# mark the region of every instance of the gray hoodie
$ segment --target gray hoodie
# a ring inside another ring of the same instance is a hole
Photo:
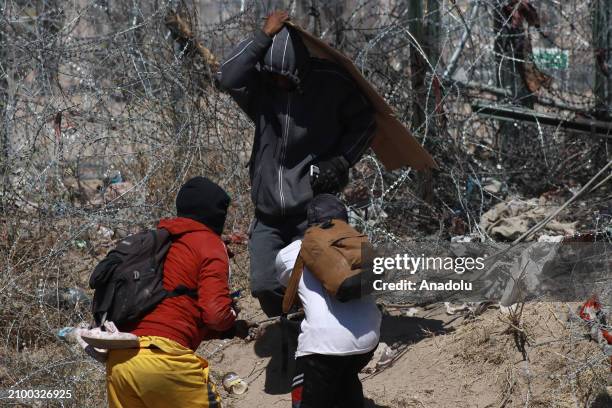
[[[370,144],[375,128],[373,110],[349,75],[340,67],[328,61],[310,57],[298,33],[293,29],[286,27],[271,39],[260,29],[249,39],[243,41],[233,50],[221,66],[218,78],[220,87],[228,92],[255,124],[255,134],[249,166],[252,199],[257,211],[270,216],[305,215],[307,206],[313,195],[310,183],[309,172],[311,164],[337,156],[343,156],[351,166],[356,163]],[[287,91],[275,86],[266,73],[273,73],[285,76],[295,85],[295,89]]]

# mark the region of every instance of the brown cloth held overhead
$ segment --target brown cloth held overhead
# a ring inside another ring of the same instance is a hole
[[[389,171],[397,169],[403,166],[409,166],[416,170],[437,169],[438,167],[431,155],[426,151],[411,133],[397,118],[390,107],[374,88],[361,74],[349,58],[295,24],[288,21],[288,24],[293,27],[301,34],[304,43],[313,57],[330,60],[341,66],[350,74],[374,108],[377,127],[373,141],[371,146],[377,156]]]

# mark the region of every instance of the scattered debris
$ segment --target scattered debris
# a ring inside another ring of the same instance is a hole
[[[563,241],[564,237],[563,235],[548,235],[544,234],[539,237],[537,241],[538,242],[558,243]]]
[[[169,13],[165,19],[165,24],[173,38],[181,47],[186,53],[199,55],[202,60],[210,70],[212,72],[216,72],[218,68],[219,64],[214,54],[199,41],[197,37],[192,31],[190,24],[184,20],[181,16],[175,13]]]
[[[248,241],[248,236],[246,233],[238,231],[239,232],[234,232],[229,235],[223,235],[222,237],[223,241],[227,244],[246,245]]]
[[[474,234],[462,235],[451,237],[451,243],[466,243],[477,242],[481,242],[481,237],[479,234],[473,233]]]
[[[596,342],[601,346],[602,350],[606,356],[610,357],[610,369],[612,373],[612,328],[607,325],[607,320],[601,304],[597,296],[595,294],[578,308],[578,315],[587,325],[589,329],[589,335],[590,339]]]
[[[225,390],[231,394],[240,395],[245,393],[248,388],[248,384],[234,372],[229,372],[223,376],[222,383]]]
[[[496,194],[500,192],[502,188],[502,182],[498,180],[490,178],[487,178],[482,181],[483,186],[483,190],[487,192],[492,194]]]
[[[137,348],[139,345],[139,337],[133,334],[119,331],[113,322],[106,321],[103,328],[99,327],[91,329],[84,329],[80,331],[80,337],[88,344],[98,349],[114,349]]]
[[[386,346],[383,351],[380,357],[380,358],[376,364],[376,370],[380,370],[391,364],[393,360],[397,353],[397,350],[394,349],[388,346]]]
[[[500,313],[504,315],[509,315],[517,313],[519,308],[519,303],[515,303],[508,306],[505,306],[500,303],[499,306]]]
[[[480,227],[488,234],[492,236],[503,238],[507,240],[513,240],[519,237],[528,231],[530,227],[543,220],[555,211],[558,207],[550,206],[540,206],[540,199],[520,200],[515,198],[508,201],[497,204],[483,215],[480,221]],[[547,230],[568,235],[574,235],[576,231],[577,222],[564,223],[552,219],[545,227]]]
[[[124,180],[120,171],[116,170],[112,171],[104,178],[103,183],[105,185],[109,185],[122,183],[125,181]]]
[[[370,374],[381,370],[385,368],[390,365],[393,361],[398,352],[399,351],[392,348],[382,341],[378,346],[371,360],[362,371],[362,372]]]
[[[98,178],[86,179],[78,179],[71,177],[64,179],[64,185],[71,194],[72,197],[75,197],[80,205],[89,205],[98,206],[103,205],[120,197],[135,188],[134,184],[124,180],[119,172],[117,172],[103,179]]]
[[[107,227],[100,225],[99,224],[97,231],[98,235],[102,236],[103,238],[110,239],[114,236],[114,231],[111,229]]]
[[[401,312],[402,316],[411,317],[413,317],[417,315],[419,311],[419,309],[412,307],[410,308]]]
[[[100,196],[98,197],[99,201],[95,200],[91,204],[103,204],[103,203],[115,200],[127,193],[134,188],[133,183],[127,182],[119,182],[114,184],[110,184],[106,189],[102,190]]]
[[[449,315],[454,315],[460,312],[469,311],[469,307],[467,303],[463,303],[458,305],[454,305],[449,302],[444,302],[444,305],[446,309],[446,313]]]
[[[62,288],[52,289],[50,288],[46,290],[42,289],[39,290],[39,295],[43,302],[52,306],[56,306],[68,310],[77,308],[80,304],[87,308],[91,304],[91,300],[84,290],[75,286],[74,288]]]
[[[490,301],[482,301],[478,302],[467,302],[456,305],[450,302],[443,302],[446,309],[446,313],[449,315],[454,315],[466,312],[473,316],[477,316],[481,314],[485,311],[490,308],[495,308],[499,306]]]
[[[75,247],[79,249],[83,249],[86,248],[87,244],[85,240],[79,239],[77,239],[73,241]]]
[[[68,341],[71,339],[75,329],[74,327],[64,327],[59,330],[56,334],[59,339],[64,341]]]
[[[108,355],[108,349],[103,349],[95,348],[83,340],[81,336],[82,332],[87,330],[88,324],[83,322],[74,327],[64,327],[57,332],[57,337],[68,343],[76,343],[92,358],[101,363],[106,362]]]
[[[551,86],[552,78],[540,71],[533,61],[531,38],[529,27],[534,26],[541,35],[544,35],[540,29],[540,20],[538,12],[529,0],[510,0],[502,9],[505,21],[511,21],[507,28],[508,34],[507,47],[512,47],[520,60],[516,64],[524,82],[529,91],[533,93],[537,92],[541,87],[548,88]]]

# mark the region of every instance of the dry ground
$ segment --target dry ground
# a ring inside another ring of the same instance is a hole
[[[567,320],[567,311],[576,305],[548,304],[532,304],[527,306],[524,315],[524,325],[529,341],[527,348],[528,361],[524,361],[522,355],[516,348],[512,335],[506,332],[508,325],[499,310],[491,309],[474,319],[466,320],[447,315],[441,305],[433,305],[430,310],[421,310],[415,317],[405,317],[396,311],[386,315],[383,322],[381,340],[403,350],[393,365],[376,373],[362,375],[368,408],[379,407],[400,408],[407,407],[466,408],[543,407],[611,407],[612,400],[603,393],[609,374],[609,364],[596,344],[575,335],[583,330]],[[209,354],[214,373],[234,371],[249,382],[250,388],[243,396],[224,396],[229,405],[235,408],[259,406],[290,406],[288,375],[281,372],[280,328],[273,324],[254,342],[233,341],[228,344],[205,345],[201,350],[204,355]]]

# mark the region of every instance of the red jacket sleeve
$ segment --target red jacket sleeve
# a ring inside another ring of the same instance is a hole
[[[198,280],[198,301],[201,311],[201,318],[207,329],[220,332],[228,330],[233,327],[236,315],[232,307],[232,301],[230,296],[228,278],[229,280],[229,260],[224,245],[221,241],[213,242],[210,240],[207,246],[204,257],[199,273]]]

